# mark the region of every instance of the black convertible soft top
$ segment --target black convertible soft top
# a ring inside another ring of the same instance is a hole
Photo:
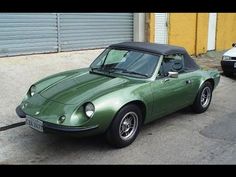
[[[159,54],[164,55],[179,54],[183,54],[184,56],[184,64],[185,69],[191,70],[195,70],[200,68],[199,67],[191,57],[190,57],[185,48],[177,46],[169,45],[165,44],[161,44],[144,42],[121,42],[123,43],[113,44],[108,47],[114,48],[129,49],[131,49],[143,51]]]
[[[151,43],[145,42],[122,42],[124,43],[113,44],[109,46],[111,47],[120,48],[124,48],[135,49],[150,52],[160,54],[167,55],[172,54],[179,53],[183,54],[186,53],[186,50],[182,47],[175,46],[164,44]]]

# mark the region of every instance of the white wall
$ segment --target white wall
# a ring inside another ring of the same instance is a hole
[[[208,34],[208,40],[207,49],[208,51],[213,50],[215,50],[216,34],[216,27],[217,13],[209,13],[209,19]]]
[[[134,13],[134,41],[137,42],[144,42],[145,40],[145,13]]]
[[[155,43],[166,44],[168,43],[168,25],[167,27],[168,21],[168,13],[155,13]]]

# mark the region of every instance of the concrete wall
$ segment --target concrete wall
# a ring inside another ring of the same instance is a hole
[[[178,45],[185,47],[187,51],[191,54],[198,54],[196,55],[207,52],[207,44],[208,28],[208,24],[209,14],[207,13],[170,13],[169,16],[169,44]]]
[[[217,16],[217,24],[216,41],[216,50],[223,50],[228,49],[232,47],[232,43],[235,42],[236,42],[236,13],[218,13]]]
[[[197,55],[207,52],[208,34],[209,13],[169,13],[169,19],[168,26],[169,24],[168,35],[168,44],[177,45],[185,47],[190,54]],[[218,13],[217,16],[216,39],[216,50],[220,51],[225,50],[231,48],[233,42],[236,42],[236,13]],[[149,24],[147,25],[150,29],[147,37],[148,41],[154,42],[155,34],[155,16],[153,12],[148,15]]]
[[[196,49],[195,53],[196,55],[204,53],[208,52],[207,51],[208,34],[208,33],[209,13],[198,13],[197,16],[197,26],[196,33],[197,31],[196,38],[197,38],[196,41]]]

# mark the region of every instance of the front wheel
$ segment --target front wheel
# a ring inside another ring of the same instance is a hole
[[[115,147],[119,148],[127,146],[131,144],[136,138],[139,132],[141,123],[142,121],[142,115],[140,109],[135,105],[128,105],[124,107],[117,113],[106,134],[107,139],[109,144],[110,144]]]
[[[206,111],[208,108],[210,104],[212,96],[212,93],[213,87],[211,83],[207,81],[208,82],[203,83],[203,84],[200,89],[198,93],[192,106],[193,110],[197,113],[201,113]]]

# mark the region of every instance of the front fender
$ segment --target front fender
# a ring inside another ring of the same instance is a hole
[[[150,83],[146,83],[138,86],[134,86],[127,88],[121,89],[117,91],[107,94],[96,99],[92,101],[95,107],[95,113],[93,117],[91,119],[86,126],[94,125],[99,123],[99,127],[100,131],[106,131],[106,130],[109,126],[117,113],[122,107],[130,102],[135,101],[140,101],[145,104],[146,110],[146,117],[150,116],[151,111],[151,107],[153,99],[150,93],[151,91],[150,87],[147,85]]]

